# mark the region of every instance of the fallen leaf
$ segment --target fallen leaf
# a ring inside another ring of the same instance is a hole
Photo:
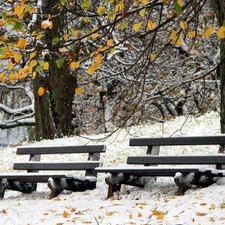
[[[66,218],[70,216],[70,214],[65,211],[63,213],[63,217]]]
[[[197,212],[196,215],[199,216],[205,216],[206,214],[207,213],[203,213]]]

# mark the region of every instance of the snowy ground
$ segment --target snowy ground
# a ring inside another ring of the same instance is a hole
[[[39,184],[37,192],[27,195],[12,191],[7,191],[3,200],[0,200],[0,224],[9,225],[32,225],[41,224],[45,225],[94,224],[114,225],[137,224],[143,225],[146,224],[153,225],[157,224],[168,225],[191,225],[207,224],[218,225],[225,224],[225,181],[223,177],[219,183],[203,189],[199,188],[188,190],[184,196],[176,196],[177,188],[173,181],[173,178],[158,178],[156,182],[143,189],[127,186],[123,186],[121,192],[113,198],[106,200],[107,190],[107,186],[104,182],[105,174],[99,174],[98,179],[97,188],[94,190],[76,193],[64,192],[56,198],[51,200],[49,198],[49,191],[45,184]],[[210,113],[206,115],[198,118],[188,117],[180,117],[175,120],[162,124],[158,124],[133,127],[129,130],[122,130],[116,133],[105,141],[98,141],[107,145],[107,152],[101,156],[104,166],[114,166],[125,165],[127,155],[144,155],[147,149],[138,147],[129,147],[129,141],[130,137],[157,136],[163,136],[212,135],[220,133],[219,116],[217,113]],[[184,146],[177,148],[171,147],[163,148],[159,153],[165,155],[190,154],[217,154],[218,146],[206,146],[194,148]],[[0,149],[1,168],[1,172],[8,172],[12,171],[12,164],[16,161],[24,161],[23,156],[16,156],[16,147]],[[37,143],[29,144],[24,142],[23,145],[68,145],[89,143],[88,139],[76,137],[72,137],[48,141],[47,140]],[[73,161],[81,158],[77,156],[61,155],[60,157],[50,156],[43,160],[69,160]],[[101,136],[92,136],[92,138],[101,138]]]

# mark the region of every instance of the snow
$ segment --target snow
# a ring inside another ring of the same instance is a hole
[[[38,184],[38,191],[31,194],[23,194],[19,192],[7,190],[4,198],[0,202],[0,210],[1,224],[8,225],[68,225],[72,224],[117,225],[133,224],[142,225],[146,224],[155,225],[192,225],[207,224],[218,225],[225,224],[225,178],[220,178],[217,183],[205,188],[198,188],[194,187],[188,190],[184,196],[177,196],[177,187],[172,177],[151,179],[144,189],[123,185],[120,193],[115,193],[114,197],[107,200],[107,186],[105,183],[105,178],[108,174],[99,174],[96,189],[73,193],[65,191],[57,197],[51,200],[49,199],[50,191],[46,184]],[[146,153],[146,147],[129,147],[129,138],[134,137],[153,136],[151,137],[172,136],[216,135],[220,133],[219,115],[213,111],[203,116],[197,118],[191,117],[180,117],[163,124],[147,124],[117,131],[105,141],[104,135],[96,136],[74,137],[43,141],[34,143],[23,143],[24,146],[42,146],[65,145],[92,144],[98,143],[107,145],[106,153],[101,154],[101,159],[105,167],[125,166],[127,155],[142,155]],[[208,155],[217,154],[218,150],[218,146],[198,146],[194,148],[189,146],[173,147],[164,147],[160,149],[160,155],[185,155],[189,154],[196,155]],[[12,166],[14,162],[28,160],[28,156],[16,156],[16,146],[0,149],[1,167],[1,173],[13,173]],[[84,160],[86,154],[76,154],[72,155],[66,154],[64,155],[48,155],[42,158],[43,161],[65,161]],[[76,174],[68,171],[69,176],[82,175],[79,170]],[[95,139],[94,141],[89,138]]]

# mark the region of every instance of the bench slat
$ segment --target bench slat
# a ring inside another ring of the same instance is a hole
[[[89,161],[87,162],[65,162],[60,163],[44,162],[34,162],[18,163],[14,163],[14,165],[13,169],[16,170],[92,170],[99,166],[100,166],[101,163],[98,161]]]
[[[106,146],[104,145],[81,145],[79,146],[38,146],[34,146],[18,147],[17,150],[17,154],[20,155],[39,154],[53,154],[80,153],[98,153],[105,152],[106,150]]]
[[[218,135],[216,136],[199,136],[179,137],[162,137],[156,138],[136,138],[130,139],[130,141],[129,145],[132,146],[163,146],[190,145],[214,145],[225,144],[225,135]]]
[[[225,171],[223,170],[213,170],[209,169],[205,170],[201,170],[200,168],[195,168],[187,167],[189,168],[183,167],[157,167],[130,167],[124,168],[126,167],[120,168],[116,168],[110,167],[106,168],[102,167],[99,167],[95,169],[98,173],[108,173],[115,174],[122,173],[127,175],[142,176],[164,176],[162,177],[171,176],[175,176],[176,172],[185,173],[191,173],[202,174],[210,176],[225,176]]]
[[[172,164],[178,164],[176,165],[187,164],[225,164],[225,155],[221,155],[199,156],[200,155],[192,156],[156,156],[151,155],[147,156],[129,156],[127,159],[127,164],[150,164],[154,165],[159,164],[163,164],[167,165]]]

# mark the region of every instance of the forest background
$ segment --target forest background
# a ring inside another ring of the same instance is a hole
[[[225,133],[225,61],[225,14],[225,1],[219,0],[174,0],[71,0],[22,0],[18,1],[10,0],[6,1],[0,0],[0,56],[1,60],[0,75],[0,132],[6,129],[9,135],[21,136],[14,131],[19,127],[23,127],[21,137],[30,140],[50,139],[74,135],[105,133],[111,134],[118,129],[147,122],[163,122],[179,115],[193,115],[197,116],[211,110],[220,111],[221,125],[221,133]]]

